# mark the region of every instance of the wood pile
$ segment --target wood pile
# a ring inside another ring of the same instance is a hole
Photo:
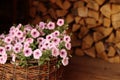
[[[115,63],[120,63],[120,0],[30,0],[30,21],[32,24],[36,24],[40,22],[38,21],[48,20],[46,19],[56,20],[59,18],[63,18],[69,23],[70,27],[69,27],[73,34],[72,37],[72,52],[80,56],[86,55],[90,56],[94,58],[101,58],[110,62]]]

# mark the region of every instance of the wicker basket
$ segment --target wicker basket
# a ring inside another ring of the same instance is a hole
[[[35,66],[23,67],[25,68],[18,66],[14,65],[10,63],[9,63],[2,65],[0,63],[0,79],[3,80],[62,80],[61,77],[62,79],[63,67],[60,67],[59,69],[56,67],[55,66],[57,61],[55,60],[57,59],[54,59],[41,66]]]

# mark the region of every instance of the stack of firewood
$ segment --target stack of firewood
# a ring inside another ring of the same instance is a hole
[[[90,56],[94,58],[98,57],[113,63],[120,63],[120,0],[30,0],[30,20],[32,24],[36,24],[40,22],[38,21],[50,19],[52,20],[56,20],[59,18],[64,18],[70,26],[70,32],[71,30],[73,34],[72,37],[72,52],[80,56],[86,55]]]

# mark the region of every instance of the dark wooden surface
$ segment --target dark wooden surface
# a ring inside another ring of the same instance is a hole
[[[120,64],[112,64],[103,60],[99,59],[94,59],[87,56],[82,57],[74,56],[73,56],[70,63],[65,69],[65,71],[63,77],[64,79],[62,80],[120,80]]]

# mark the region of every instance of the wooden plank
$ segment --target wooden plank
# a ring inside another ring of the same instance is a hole
[[[83,50],[80,48],[76,48],[75,51],[75,55],[79,56],[83,56],[84,54]]]
[[[115,63],[115,64],[110,63],[100,59],[96,58],[92,58],[87,56],[81,57],[77,56],[73,56],[70,63],[65,69],[65,71],[63,75],[63,80],[120,80],[120,74],[119,76],[120,70],[119,70],[120,68],[120,64]],[[71,71],[72,73],[69,72]]]

